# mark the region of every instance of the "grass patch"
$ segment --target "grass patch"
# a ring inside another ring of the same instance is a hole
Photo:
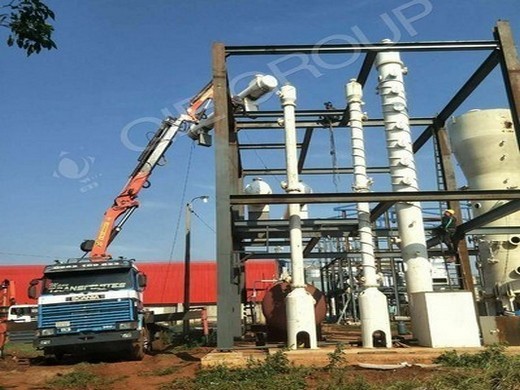
[[[175,373],[179,371],[180,367],[170,366],[172,367],[167,367],[141,373],[138,375],[145,376],[166,376]]]
[[[509,356],[505,354],[506,346],[495,344],[476,354],[459,354],[455,351],[445,352],[434,361],[448,367],[454,367],[456,370],[444,375],[439,376],[432,382],[433,390],[441,389],[445,386],[449,385],[452,389],[464,389],[485,390],[492,389],[503,390],[516,389],[520,388],[520,358],[518,355],[514,356]]]
[[[69,373],[57,376],[46,382],[46,388],[51,389],[69,389],[98,390],[109,389],[111,386],[117,379],[111,379],[92,373],[87,364],[80,364],[75,370]]]
[[[4,353],[6,356],[9,355],[20,357],[29,358],[43,356],[42,352],[35,349],[32,344],[24,343],[16,343],[8,342],[4,348]]]
[[[449,351],[442,354],[433,362],[451,367],[482,368],[486,368],[497,365],[505,364],[511,361],[512,358],[504,354],[506,348],[504,345],[496,344],[487,347],[486,349],[475,354],[471,354],[465,353],[459,354],[455,351]]]
[[[231,369],[224,366],[219,366],[212,369],[200,370],[195,379],[180,378],[168,384],[162,386],[160,390],[193,390],[197,389],[232,390],[238,389],[245,390],[277,390],[281,389],[292,390],[303,390],[307,388],[305,378],[308,374],[308,369],[298,368],[291,365],[287,357],[283,351],[278,351],[277,353],[267,356],[265,361],[249,361],[246,368],[240,369]]]
[[[346,361],[345,355],[344,355],[343,351],[345,347],[343,343],[337,343],[334,351],[330,353],[328,353],[329,362],[325,368],[328,370],[333,370],[345,365]]]
[[[329,364],[323,368],[303,368],[292,365],[283,351],[267,356],[265,361],[249,361],[247,367],[242,369],[233,369],[223,366],[199,371],[195,378],[179,378],[161,387],[162,390],[238,390],[294,390],[307,389],[330,390],[479,390],[520,390],[520,356],[510,356],[505,353],[505,347],[499,345],[491,346],[476,354],[459,354],[454,351],[443,354],[435,361],[446,366],[440,371],[427,371],[409,379],[398,379],[398,377],[380,377],[374,381],[373,371],[359,371],[345,365],[345,360],[342,351],[343,346],[338,344],[335,350],[329,354]]]

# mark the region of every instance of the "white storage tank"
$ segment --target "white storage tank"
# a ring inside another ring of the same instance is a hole
[[[272,190],[270,186],[261,178],[254,178],[252,182],[245,187],[244,193],[248,195],[272,194]],[[269,213],[270,209],[268,204],[261,204],[259,205],[248,205],[248,218],[251,220],[262,220],[269,219]]]
[[[448,121],[447,126],[453,152],[466,178],[469,190],[514,189],[520,188],[520,155],[516,139],[510,109],[489,109],[487,110],[474,110]],[[477,237],[479,248],[479,259],[484,288],[483,295],[488,315],[500,314],[503,310],[517,311],[520,307],[515,301],[520,292],[520,237],[515,234],[495,234],[491,233]],[[482,201],[471,203],[473,216],[478,216],[507,202],[508,201]],[[486,227],[497,227],[520,226],[520,212],[516,212],[486,225]]]

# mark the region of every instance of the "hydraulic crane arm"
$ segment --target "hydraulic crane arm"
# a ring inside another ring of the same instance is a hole
[[[182,127],[186,123],[197,123],[204,113],[213,95],[211,82],[203,88],[190,102],[185,114],[176,119],[171,117],[165,119],[138,159],[138,164],[120,193],[115,199],[111,207],[107,209],[95,240],[86,240],[81,244],[81,248],[87,255],[90,251],[90,260],[99,261],[110,258],[107,248],[121,230],[124,224],[139,205],[137,198],[140,190],[149,186],[149,178]]]
[[[151,175],[153,170],[158,164],[166,151],[170,146],[186,118],[182,115],[178,120],[170,117],[165,119],[144,150],[138,159],[138,164],[132,173],[129,179],[117,197],[116,197],[112,206],[107,209],[95,240],[88,240],[82,243],[81,249],[90,254],[92,260],[101,260],[111,257],[106,252],[110,244],[121,230],[124,224],[139,205],[137,198],[139,193],[143,188],[147,188],[149,184],[148,180]]]
[[[214,118],[214,113],[206,115],[207,110],[213,98],[213,86],[211,81],[191,99],[186,112],[177,119],[169,117],[165,119],[138,159],[138,164],[130,176],[128,181],[114,201],[113,205],[107,209],[95,240],[86,240],[80,245],[86,256],[89,252],[91,261],[101,261],[111,257],[107,252],[107,248],[121,230],[124,224],[139,205],[137,198],[140,191],[148,186],[148,180],[153,170],[157,166],[164,154],[172,143],[179,130],[186,124],[190,126],[186,133],[190,138],[198,140],[201,145],[207,146],[211,144],[208,133],[213,126]],[[232,98],[232,103],[235,110],[257,111],[257,100],[264,95],[277,87],[277,81],[273,76],[257,74],[245,89]]]

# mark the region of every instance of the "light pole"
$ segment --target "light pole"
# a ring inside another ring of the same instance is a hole
[[[209,196],[202,196],[194,197],[191,201],[186,204],[185,215],[185,251],[184,284],[184,295],[183,308],[184,312],[183,327],[183,332],[186,336],[189,332],[189,320],[187,317],[190,307],[190,278],[191,242],[191,214],[194,212],[193,207],[193,202],[199,199],[205,203],[209,201]]]

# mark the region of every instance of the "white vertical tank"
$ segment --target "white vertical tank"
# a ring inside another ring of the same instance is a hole
[[[517,144],[511,114],[508,109],[490,109],[486,110],[474,110],[448,121],[447,127],[453,152],[467,180],[469,190],[514,189],[520,187],[520,155]],[[486,234],[478,237],[479,251],[479,260],[483,281],[483,295],[488,316],[498,314],[504,310],[515,311],[520,307],[514,300],[520,292],[520,236],[512,234]],[[478,216],[507,202],[508,201],[481,201],[472,203],[473,216]],[[486,225],[488,227],[497,227],[520,226],[520,212],[516,212]]]
[[[252,182],[245,187],[244,192],[246,195],[272,194],[272,190],[270,186],[260,178],[254,178]],[[261,204],[259,205],[248,205],[248,218],[251,220],[259,220],[269,219],[269,215],[270,209],[268,204]]]

